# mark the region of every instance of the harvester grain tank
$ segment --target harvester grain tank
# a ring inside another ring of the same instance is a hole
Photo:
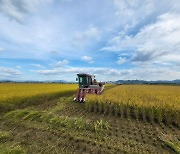
[[[104,88],[104,84],[106,83],[102,82],[97,82],[94,75],[86,74],[77,74],[78,78],[76,78],[76,81],[80,82],[79,83],[79,87],[77,91],[75,96],[74,101],[84,102],[85,100],[85,99],[86,94],[101,94]]]

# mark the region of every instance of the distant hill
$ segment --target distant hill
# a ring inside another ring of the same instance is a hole
[[[105,83],[118,84],[180,84],[180,79],[175,79],[177,80],[158,80],[154,81],[138,80],[122,80],[112,81],[108,81]],[[72,82],[71,80],[71,82],[63,80],[51,80],[41,81],[37,81],[29,80],[25,81],[17,80],[19,81],[9,80],[0,80],[0,83],[65,83],[63,84],[68,83],[75,83],[77,82]]]
[[[113,83],[120,84],[180,84],[180,80],[178,79],[174,80],[161,80],[153,81],[139,80],[118,80]]]
[[[69,82],[62,80],[53,80],[39,81],[28,80],[24,81],[18,80],[19,81],[9,80],[0,80],[0,83],[71,83],[73,82]]]

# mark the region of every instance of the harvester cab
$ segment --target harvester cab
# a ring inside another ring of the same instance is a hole
[[[77,80],[79,83],[79,88],[87,88],[91,85],[92,81],[92,76],[87,74],[77,74],[78,77]]]
[[[97,82],[95,78],[95,76],[88,74],[77,74],[78,78],[76,78],[76,82],[77,80],[79,84],[79,87],[76,93],[76,95],[74,99],[74,101],[84,102],[85,100],[85,95],[88,94],[101,94],[104,88],[104,84],[106,83],[102,82]]]

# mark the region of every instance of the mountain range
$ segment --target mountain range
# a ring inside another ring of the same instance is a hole
[[[158,80],[154,81],[138,80],[122,80],[112,81],[108,81],[105,83],[120,84],[180,84],[180,79],[175,79],[177,80]],[[40,81],[26,80],[28,81],[16,80],[18,81],[12,80],[0,80],[0,83],[78,83],[76,82],[71,81],[73,82],[71,82],[63,80],[52,80]]]

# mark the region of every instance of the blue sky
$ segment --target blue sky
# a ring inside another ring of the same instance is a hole
[[[165,0],[159,1],[155,0],[0,0],[0,79],[23,80],[61,80],[74,81],[77,73],[84,73],[95,74],[98,80],[107,81],[111,80],[126,79],[161,80],[167,80],[180,79],[180,0],[174,0],[169,1]]]

